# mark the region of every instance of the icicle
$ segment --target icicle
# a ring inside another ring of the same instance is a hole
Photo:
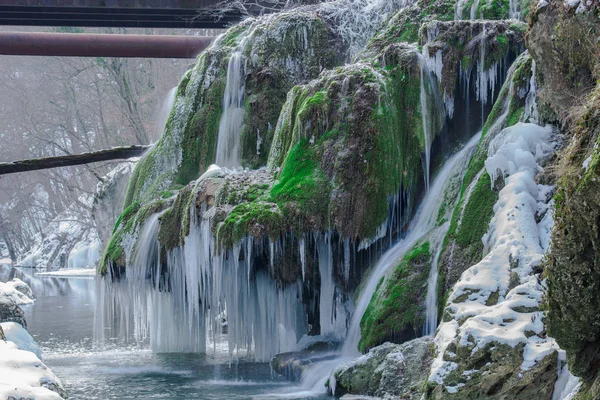
[[[160,287],[161,269],[157,236],[159,214],[151,216],[141,229],[137,244],[131,255],[131,262],[126,269],[126,276],[119,281],[103,283],[97,316],[106,322],[119,321],[113,329],[122,336],[141,341],[149,338],[152,349],[159,352],[205,352],[208,342],[215,348],[224,325],[228,326],[226,340],[230,355],[252,353],[256,360],[265,361],[278,353],[294,350],[297,339],[308,331],[301,288],[298,284],[279,285],[265,269],[254,268],[252,255],[255,244],[252,238],[246,238],[222,254],[216,250],[209,217],[201,217],[199,223],[191,223],[189,236],[185,238],[183,245],[170,251],[166,257],[168,280]],[[190,209],[190,221],[197,221],[195,206]],[[270,243],[272,254],[276,256],[280,244]],[[207,207],[201,206],[200,215],[204,215]]]
[[[529,91],[526,98],[525,103],[525,110],[523,118],[523,121],[526,121],[534,123],[539,123],[539,115],[537,103],[537,83],[535,79],[535,75],[536,65],[535,60],[532,60],[532,66],[531,71],[532,75],[530,79],[529,86]]]
[[[335,286],[333,278],[333,257],[331,243],[331,233],[328,232],[321,236],[317,239],[318,258],[320,278],[320,300],[319,304],[320,318],[321,335],[334,333],[334,308]]]
[[[350,267],[351,263],[350,256],[350,239],[351,238],[348,237],[344,238],[344,276],[345,282],[349,282],[350,272]]]
[[[306,254],[305,241],[304,237],[303,237],[299,239],[299,246],[300,260],[301,262],[302,278],[304,282],[306,278]]]

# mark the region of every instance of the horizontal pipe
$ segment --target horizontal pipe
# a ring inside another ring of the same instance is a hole
[[[91,57],[125,57],[148,58],[193,58],[210,45],[215,37],[203,36],[140,35],[118,34],[84,34],[62,33],[22,32],[0,32],[0,55],[58,56]]]

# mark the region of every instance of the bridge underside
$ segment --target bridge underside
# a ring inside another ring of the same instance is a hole
[[[0,0],[0,25],[25,26],[98,27],[176,28],[213,29],[220,29],[225,28],[240,20],[244,16],[238,11],[233,10],[219,13],[209,12],[216,9],[223,0],[53,0]],[[251,13],[259,13],[264,10],[263,5],[269,9],[273,7],[274,0],[260,1],[251,9]]]

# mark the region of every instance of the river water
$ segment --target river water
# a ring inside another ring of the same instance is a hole
[[[36,298],[35,303],[24,307],[29,332],[38,341],[43,353],[43,360],[62,381],[71,399],[260,399],[305,398],[300,388],[295,388],[293,383],[272,372],[268,363],[257,363],[241,360],[230,363],[226,351],[217,351],[212,354],[154,354],[143,344],[130,344],[114,339],[101,344],[94,341],[96,289],[95,277],[59,277],[35,275],[33,270],[0,266],[0,281],[5,281],[18,277],[30,285]],[[327,399],[324,395],[315,395],[310,399]]]

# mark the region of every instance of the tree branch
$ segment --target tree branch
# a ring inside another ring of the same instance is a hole
[[[117,147],[110,149],[93,152],[71,155],[32,159],[12,162],[0,163],[0,175],[53,168],[87,164],[102,161],[121,159],[126,159],[140,156],[152,146],[131,146],[127,147]]]

